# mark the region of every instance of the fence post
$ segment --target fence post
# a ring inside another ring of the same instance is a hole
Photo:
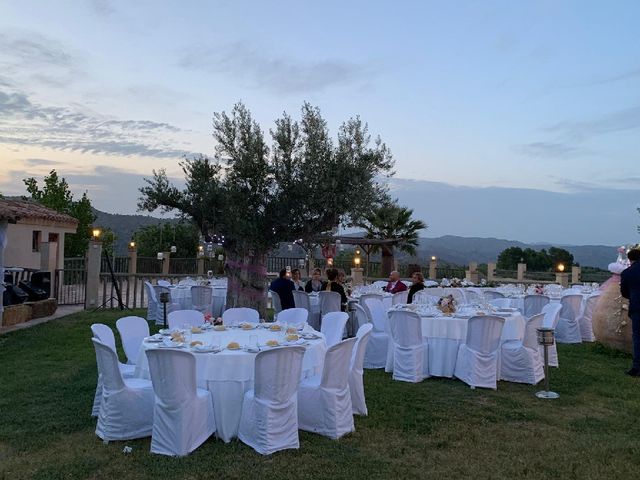
[[[571,280],[573,284],[578,283],[580,283],[581,279],[581,267],[579,266],[572,266]]]
[[[85,309],[94,308],[98,306],[101,262],[102,250],[102,241],[90,240],[87,255],[86,267],[87,271],[85,298]]]
[[[204,276],[204,256],[200,256],[200,254],[197,258],[197,276]]]
[[[128,273],[129,275],[127,279],[128,287],[127,292],[130,287],[134,285],[137,280],[136,278],[137,270],[137,247],[135,242],[130,242],[128,249]],[[134,290],[135,293],[135,287]]]
[[[522,282],[524,279],[524,275],[528,266],[524,263],[518,263],[517,266],[517,281]]]
[[[465,273],[465,279],[470,282],[477,284],[479,281],[479,275],[477,270],[477,266],[478,266],[477,262],[470,262],[469,264],[469,268]]]
[[[437,278],[437,258],[434,256],[432,256],[430,261],[429,268],[429,279],[434,280],[438,279]]]
[[[50,274],[51,282],[50,297],[55,297],[55,292],[53,286],[55,276],[55,272],[57,268],[57,242],[40,242],[40,270],[49,272]],[[62,272],[60,281],[62,281]]]
[[[496,263],[490,261],[487,265],[487,280],[490,281],[494,281],[495,277]]]
[[[568,278],[569,274],[564,272],[557,272],[556,275],[556,283],[561,285],[564,289],[568,287]]]
[[[169,252],[163,252],[162,269],[162,274],[164,275],[168,275],[169,273],[170,261],[170,257],[171,253]]]
[[[359,267],[353,267],[355,268],[351,268],[352,286],[356,286],[365,284],[364,283],[363,270],[363,268]]]

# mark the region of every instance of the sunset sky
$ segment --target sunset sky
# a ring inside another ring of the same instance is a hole
[[[391,149],[397,165],[391,191],[430,226],[425,236],[450,234],[578,244],[604,243],[613,246],[638,240],[640,196],[640,2],[636,1],[349,1],[58,1],[4,0],[0,4],[0,191],[5,195],[24,195],[23,177],[41,177],[54,168],[69,181],[75,194],[87,190],[96,208],[113,213],[136,213],[137,190],[153,169],[166,168],[170,176],[179,177],[178,162],[183,155],[213,154],[212,116],[242,99],[266,132],[284,110],[296,117],[303,101],[319,106],[334,133],[349,116],[360,115]]]

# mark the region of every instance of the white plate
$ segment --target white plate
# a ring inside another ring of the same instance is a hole
[[[321,337],[315,334],[311,333],[302,333],[301,336],[303,339],[308,340],[316,340],[321,338]]]
[[[144,338],[146,339],[144,340],[151,343],[156,343],[164,341],[162,335],[158,334],[157,334],[149,337]]]
[[[301,345],[305,343],[305,340],[303,339],[299,339],[295,341],[286,341],[281,343],[281,345],[289,346],[296,345]]]
[[[256,353],[260,352],[260,349],[257,347],[245,347],[242,349],[246,352],[251,353]]]
[[[158,348],[184,348],[185,344],[181,342],[170,342],[164,343],[164,342],[158,344]]]
[[[199,345],[197,346],[192,348],[192,351],[196,353],[217,353],[221,351],[220,347],[204,346]]]
[[[243,328],[240,324],[237,328],[241,330],[247,330],[247,331],[257,329],[259,324],[247,324],[250,325],[250,328],[245,327]]]

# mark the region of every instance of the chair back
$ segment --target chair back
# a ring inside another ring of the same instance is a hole
[[[212,287],[204,286],[193,286],[190,288],[192,303],[192,308],[199,311],[204,312],[210,311],[212,305],[213,291]]]
[[[172,349],[147,349],[146,353],[148,361],[150,375],[156,397],[160,400],[164,407],[179,409],[184,407],[185,403],[196,396],[196,361],[193,353]]]
[[[509,308],[511,305],[511,299],[507,298],[495,298],[497,299],[490,300],[489,303],[495,307],[498,308]]]
[[[556,328],[560,318],[560,312],[563,306],[559,303],[550,303],[543,307],[542,311],[545,315],[543,322],[543,326],[546,328]]]
[[[152,302],[153,304],[157,304],[158,303],[158,299],[154,287],[149,281],[145,281],[144,284],[146,293],[148,298],[148,302],[151,306]]]
[[[373,324],[368,320],[367,314],[365,310],[358,302],[354,304],[355,310],[356,321],[358,328],[359,328],[365,325],[370,324],[373,328]]]
[[[365,295],[362,295],[359,300],[359,304],[363,307],[369,319],[373,325],[376,332],[385,332],[385,328],[387,320],[387,315],[385,311],[381,295],[375,294],[369,294]]]
[[[135,364],[138,354],[144,338],[150,336],[149,326],[146,320],[143,318],[135,316],[129,316],[118,319],[116,322],[116,327],[120,335],[123,348],[129,364]]]
[[[414,312],[408,311],[392,311],[389,315],[389,329],[395,345],[401,348],[409,348],[417,346],[423,343],[422,335],[421,320],[419,316]]]
[[[223,323],[226,325],[238,325],[243,322],[250,323],[259,323],[260,320],[258,311],[254,309],[246,307],[237,307],[233,308],[230,308],[224,311],[222,315]]]
[[[341,296],[338,292],[326,291],[321,291],[318,293],[319,297],[320,312],[321,316],[323,316],[329,313],[334,312],[341,312]]]
[[[342,341],[330,347],[327,351],[325,356],[321,381],[321,388],[329,389],[342,390],[348,387],[348,377],[350,365],[350,361],[353,349],[357,339],[354,337]]]
[[[585,303],[583,314],[583,319],[586,320],[591,321],[595,307],[599,299],[600,294],[593,294],[588,297]]]
[[[103,384],[103,388],[113,391],[118,391],[124,388],[125,384],[119,368],[119,362],[116,353],[112,350],[110,346],[106,345],[96,338],[92,338],[95,350],[98,369],[98,372],[102,379]]]
[[[155,297],[158,304],[159,302],[161,292],[162,293],[169,293],[169,299],[171,299],[171,290],[168,286],[154,285],[152,287],[154,291]]]
[[[468,322],[466,341],[467,346],[471,349],[482,354],[489,354],[494,352],[499,348],[502,331],[505,322],[504,318],[496,316],[488,316],[473,316]]]
[[[372,283],[372,287],[381,289],[381,290],[387,286],[388,285],[388,281],[384,280],[379,280]]]
[[[167,287],[167,288],[171,286],[171,284],[169,281],[165,280],[158,280],[157,283],[157,285],[163,287]]]
[[[570,294],[562,297],[560,302],[562,306],[560,313],[560,317],[570,320],[577,320],[580,313],[580,309],[582,304],[582,295],[576,294]]]
[[[525,331],[523,342],[523,346],[532,349],[538,349],[537,333],[537,329],[542,327],[545,315],[544,313],[539,313],[532,316],[526,320]]]
[[[204,317],[203,313],[197,310],[177,310],[169,313],[168,316],[168,327],[171,329],[177,329],[182,328],[183,324],[187,324],[191,327],[195,327],[203,325],[204,321]]]
[[[445,295],[452,295],[454,299],[458,305],[462,305],[466,303],[466,300],[464,294],[460,288],[450,288],[452,287],[445,289]]]
[[[394,294],[392,298],[392,305],[401,304],[406,304],[408,300],[408,290],[404,290],[406,291],[399,292]]]
[[[108,325],[97,323],[90,326],[94,338],[98,339],[99,341],[108,346],[115,352],[117,352],[116,345],[115,336],[112,329]]]
[[[330,312],[322,317],[321,328],[321,333],[325,336],[325,340],[327,347],[333,346],[341,341],[346,323],[349,316],[346,312]]]
[[[270,296],[271,294],[272,304],[273,308],[276,315],[280,313],[282,310],[282,306],[280,297],[278,293],[272,290],[269,290]]]
[[[480,298],[479,294],[475,291],[468,289],[467,289],[463,291],[465,299],[465,303],[470,304],[476,304],[480,303]]]
[[[419,304],[435,305],[437,303],[438,297],[429,294],[429,290],[433,289],[424,289],[419,291],[414,294],[412,299],[412,303]]]
[[[525,296],[524,301],[524,316],[528,318],[541,313],[544,306],[548,304],[550,300],[548,296],[535,294],[530,294]]]
[[[304,291],[296,290],[293,293],[294,303],[296,308],[303,308],[310,312],[310,302],[308,294]]]
[[[350,365],[350,372],[357,372],[362,373],[363,369],[363,364],[367,346],[373,327],[372,323],[366,323],[360,326],[356,334],[356,342],[352,353]]]
[[[490,301],[496,299],[503,298],[506,296],[505,295],[499,292],[491,290],[487,290],[482,292],[486,301]]]
[[[428,288],[424,290],[428,295],[436,297],[442,297],[445,293],[445,289],[442,287],[431,287],[433,288]]]
[[[289,324],[293,324],[300,327],[304,326],[307,322],[309,314],[308,310],[301,308],[291,308],[282,311],[278,317],[278,322],[285,322]]]
[[[289,400],[296,390],[301,377],[303,356],[304,358],[305,348],[301,346],[293,346],[291,347],[284,347],[267,350],[258,353],[255,359],[255,376],[254,387],[255,397],[261,400],[283,403]]]

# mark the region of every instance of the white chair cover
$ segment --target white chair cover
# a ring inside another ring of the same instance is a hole
[[[359,305],[363,308],[369,321],[373,324],[373,329],[366,350],[364,362],[364,368],[371,369],[384,368],[387,360],[387,353],[389,341],[389,335],[387,331],[387,322],[388,318],[383,305],[381,295],[373,294],[360,296]]]
[[[111,328],[103,324],[92,324],[91,329],[94,337],[113,350],[113,352],[117,354],[115,338],[114,334]],[[95,417],[99,416],[99,409],[102,396],[102,378],[99,374],[96,390],[94,397],[94,401],[91,415]],[[130,365],[124,364],[118,361],[118,367],[123,377],[128,378],[132,378],[135,373],[135,365]]]
[[[296,308],[302,308],[306,309],[309,313],[308,317],[307,322],[313,329],[319,331],[320,329],[320,311],[312,311],[310,303],[309,295],[304,291],[297,290],[293,291],[294,303]]]
[[[556,329],[558,324],[562,307],[560,303],[550,303],[544,307],[542,313],[544,312],[543,327]],[[556,343],[554,341],[554,344],[548,347],[549,366],[559,367]],[[538,349],[541,360],[544,358],[544,348],[542,345],[538,345]]]
[[[155,401],[151,447],[151,453],[173,456],[185,456],[205,442],[216,430],[211,392],[196,387],[196,361],[193,353],[170,349],[150,349],[146,351],[151,379],[155,393]]]
[[[168,313],[168,327],[171,329],[181,329],[186,323],[191,327],[197,327],[203,325],[204,321],[204,317],[203,313],[197,310],[178,310]]]
[[[298,418],[299,428],[335,439],[355,430],[352,412],[352,406],[348,380],[350,361],[356,338],[349,338],[327,349],[321,377],[315,376],[302,380],[298,388]]]
[[[480,297],[478,293],[472,290],[468,289],[464,289],[463,291],[465,299],[465,303],[468,304],[477,304],[481,303],[480,301]]]
[[[530,318],[535,315],[542,313],[542,309],[550,302],[550,298],[544,295],[530,294],[525,296],[524,301],[524,315],[526,319]]]
[[[364,325],[368,324],[370,323],[367,317],[366,311],[364,309],[360,304],[354,302],[353,306],[355,310],[356,325],[357,329],[358,329]],[[373,329],[373,325],[371,324],[371,325]]]
[[[503,343],[501,348],[500,369],[500,380],[522,383],[536,384],[544,378],[544,370],[543,363],[538,350],[537,333],[537,329],[542,326],[545,313],[540,313],[528,318],[525,328],[525,335],[522,341],[510,341]]]
[[[466,299],[464,294],[461,288],[448,288],[446,292],[444,293],[447,294],[452,295],[454,299],[458,305],[462,305],[466,303]]]
[[[491,290],[486,290],[481,293],[483,294],[486,301],[489,301],[497,299],[503,298],[506,296],[505,295],[499,292]]]
[[[429,376],[428,369],[428,343],[422,336],[421,319],[415,312],[405,311],[391,311],[389,317],[389,328],[394,345],[393,354],[393,379],[396,380],[416,383],[420,382]]]
[[[406,304],[408,300],[408,290],[404,290],[406,291],[399,292],[394,294],[392,298],[392,305],[401,304]]]
[[[157,283],[158,286],[165,287],[170,287],[172,283],[166,280],[158,280]]]
[[[308,317],[309,313],[306,309],[302,308],[290,308],[281,312],[278,317],[278,322],[285,323],[299,327],[303,327],[307,322]]]
[[[145,281],[144,286],[148,301],[147,316],[147,321],[152,322],[157,322],[158,304],[158,300],[155,293],[153,286],[149,281]]]
[[[145,319],[137,316],[128,316],[116,320],[116,327],[120,335],[123,348],[127,359],[127,363],[134,366],[143,340],[150,335],[149,326]]]
[[[387,286],[388,285],[388,281],[386,280],[377,280],[379,281],[374,281],[371,285],[372,287],[381,289],[381,290]]]
[[[123,379],[118,367],[118,358],[110,347],[92,337],[95,350],[99,374],[103,380],[102,395],[96,429],[96,435],[104,441],[126,440],[150,436],[152,431],[154,394],[152,385],[150,381],[136,378]]]
[[[258,311],[254,309],[245,307],[238,307],[234,308],[231,308],[224,311],[222,317],[224,325],[238,326],[241,323],[259,323],[260,320]]]
[[[346,312],[332,312],[327,314],[322,318],[321,327],[321,332],[325,337],[327,348],[337,344],[342,341],[344,329],[349,316]]]
[[[167,319],[168,315],[171,311],[182,309],[179,303],[173,303],[173,296],[171,293],[171,289],[166,286],[156,285],[153,288],[157,301],[156,325],[164,325],[164,305],[160,301],[160,293],[169,293],[169,301],[166,305],[167,313]]]
[[[320,314],[323,319],[326,314],[333,312],[341,312],[341,297],[339,293],[330,291],[320,291],[318,295],[319,295]]]
[[[363,380],[363,366],[366,349],[373,327],[371,323],[366,323],[358,329],[356,336],[356,341],[351,358],[349,374],[349,386],[352,404],[352,411],[354,415],[360,415],[367,416],[368,412],[366,404]]]
[[[212,304],[213,296],[213,288],[206,286],[192,286],[190,290],[191,295],[192,307],[193,310],[197,310],[203,313],[211,313]]]
[[[428,289],[424,289],[415,293],[412,300],[412,303],[417,304],[421,304],[434,305],[437,303],[438,297],[429,294]]]
[[[556,328],[556,341],[559,343],[582,343],[582,337],[578,320],[580,316],[582,303],[582,296],[578,294],[570,294],[562,297],[561,302],[562,308],[560,312],[560,319]]]
[[[254,389],[245,392],[238,435],[239,439],[262,455],[268,455],[280,450],[299,448],[298,427],[298,409],[297,390],[302,368],[302,363],[305,351],[304,347],[285,347],[259,352],[255,359],[255,372]]]
[[[578,320],[579,323],[582,340],[586,342],[595,342],[595,337],[593,332],[592,317],[594,312],[599,298],[599,294],[589,295],[584,305],[584,308]]]
[[[424,292],[430,296],[437,297],[442,297],[445,293],[445,289],[442,287],[431,287],[423,290]]]
[[[500,340],[504,323],[504,318],[495,316],[477,316],[470,318],[468,323],[466,343],[460,345],[458,352],[454,374],[458,378],[472,387],[480,387],[497,389],[497,384],[500,347]]]
[[[275,315],[278,315],[282,310],[281,300],[279,295],[276,291],[269,290],[269,294],[271,295],[272,305],[274,312]]]
[[[498,308],[509,308],[511,305],[511,300],[508,298],[495,298],[497,299],[490,300],[489,303],[495,307]]]

